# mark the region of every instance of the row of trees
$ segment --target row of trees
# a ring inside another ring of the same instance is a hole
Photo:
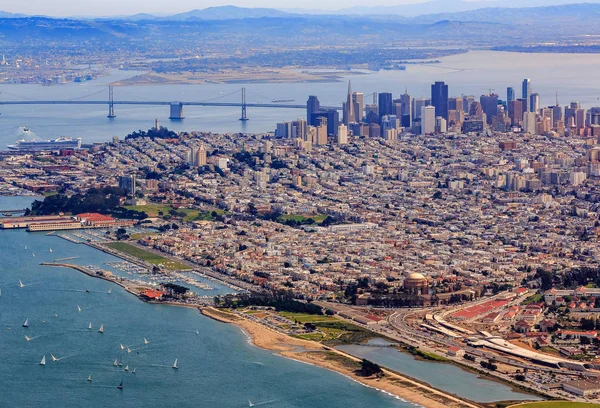
[[[45,197],[43,201],[35,200],[32,205],[30,210],[26,211],[25,215],[52,215],[60,213],[68,213],[77,214],[89,212],[108,214],[121,218],[129,218],[141,220],[147,218],[146,213],[132,210],[128,210],[120,206],[120,198],[126,195],[126,190],[116,187],[105,187],[103,188],[95,188],[89,189],[85,194],[76,194],[69,196],[65,194],[58,194]]]
[[[132,132],[131,134],[127,135],[125,139],[134,139],[143,137],[147,137],[153,139],[168,139],[177,138],[178,134],[175,132],[170,130],[164,126],[160,126],[158,130],[155,126],[147,131],[140,130]]]
[[[319,315],[323,314],[322,308],[314,304],[306,302],[301,302],[295,299],[292,290],[279,290],[268,293],[256,294],[258,293],[246,293],[232,294],[221,296],[215,298],[215,303],[217,307],[230,308],[236,308],[252,306],[272,307],[279,311],[283,311],[299,313],[303,313]]]

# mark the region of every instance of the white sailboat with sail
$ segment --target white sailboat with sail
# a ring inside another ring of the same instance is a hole
[[[22,327],[23,327],[27,328],[28,326],[28,319],[25,319],[27,320],[23,323]]]
[[[40,365],[45,365],[46,363],[46,359],[45,354],[39,364]]]
[[[90,374],[87,379],[88,382],[92,382],[92,375]]]
[[[174,369],[178,369],[178,359],[176,358],[172,367]]]
[[[104,331],[104,327],[102,323],[98,331],[99,333],[103,333]]]

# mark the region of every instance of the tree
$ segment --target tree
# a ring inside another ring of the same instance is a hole
[[[380,367],[379,365],[368,360],[364,359],[363,359],[361,363],[361,367],[358,371],[359,376],[369,377],[374,375],[378,377],[382,377],[383,376],[383,372]]]

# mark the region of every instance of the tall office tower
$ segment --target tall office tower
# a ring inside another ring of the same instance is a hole
[[[343,121],[345,125],[356,122],[354,110],[354,104],[352,96],[351,84],[348,80],[348,90],[346,102],[344,106],[343,117]]]
[[[318,99],[317,96],[311,95],[307,101],[307,123],[309,126],[313,126],[314,124],[312,121],[312,115],[320,110],[320,104]]]
[[[553,109],[551,108],[542,108],[541,110],[540,108],[540,113],[541,117],[545,120],[547,119],[550,127],[551,129],[554,125]],[[548,129],[549,130],[544,130],[546,131],[550,130]]]
[[[506,98],[507,103],[511,103],[510,102],[515,100],[516,98],[515,92],[513,87],[507,87],[507,100]]]
[[[126,191],[128,195],[135,195],[136,187],[136,176],[134,175],[129,175],[127,176],[123,176],[119,177],[119,187],[125,190]]]
[[[424,106],[429,106],[431,101],[427,98],[415,98],[413,99],[412,110],[412,116],[413,120],[421,118],[421,108]]]
[[[586,125],[589,126],[596,125],[600,125],[600,107],[593,107],[587,112],[586,117]]]
[[[440,116],[435,117],[435,132],[438,133],[446,133],[447,131],[447,120]]]
[[[301,119],[297,119],[296,121],[292,122],[292,138],[298,138],[304,140],[305,140],[305,136],[307,131],[307,123],[305,120]]]
[[[379,105],[367,104],[365,108],[365,119],[366,123],[370,124],[371,123],[378,123],[379,121],[379,111],[378,106]]]
[[[355,122],[359,123],[360,122],[362,121],[364,112],[364,94],[361,92],[354,92],[352,96],[354,107]]]
[[[463,111],[463,101],[462,97],[452,97],[448,99],[448,109],[450,110],[454,110]]]
[[[534,112],[525,112],[523,116],[523,130],[525,133],[536,134],[536,113]]]
[[[334,109],[322,110],[316,112],[311,115],[313,125],[318,125],[318,118],[322,117],[327,118],[327,130],[329,135],[334,136],[336,135],[337,129],[339,125],[339,112]]]
[[[563,117],[563,112],[560,106],[557,103],[557,105],[549,107],[550,108],[552,109],[553,113],[553,118],[554,124],[553,122],[553,127],[556,127],[556,123],[559,121],[563,121],[564,115]]]
[[[471,95],[464,95],[462,96],[463,102],[463,111],[467,113],[468,113],[471,106],[474,101],[475,103],[475,97]]]
[[[492,118],[497,115],[498,111],[498,94],[491,94],[489,95],[481,95],[480,101],[483,111],[486,115],[486,120],[488,124],[492,124]]]
[[[508,103],[508,115],[511,120],[511,124],[514,126],[522,124],[523,114],[523,106],[521,100],[513,100]]]
[[[581,129],[585,127],[586,123],[586,109],[580,109],[582,108],[575,110],[575,116],[574,114],[575,121],[575,125],[577,129]]]
[[[401,122],[402,126],[408,128],[412,126],[412,101],[410,96],[405,88],[405,93],[400,97],[401,103]]]
[[[540,107],[540,98],[538,93],[533,93],[530,95],[529,106],[529,111],[537,113],[539,111]]]
[[[281,122],[276,125],[275,137],[277,138],[281,138],[283,139],[292,137],[292,123],[290,122]]]
[[[470,104],[469,111],[468,110],[469,116],[473,116],[479,118],[479,119],[483,118],[483,114],[484,114],[481,103],[475,101]]]
[[[440,116],[447,120],[449,108],[448,107],[448,86],[444,82],[436,81],[431,87],[431,103],[435,108],[436,116]]]
[[[525,99],[528,104],[529,100],[531,93],[531,83],[530,79],[527,78],[523,80],[522,87],[522,99]],[[530,110],[526,107],[528,106],[523,106],[525,111]]]
[[[431,106],[421,106],[421,134],[431,134],[435,132],[435,107]]]
[[[314,144],[321,145],[326,145],[327,143],[328,129],[328,118],[326,117],[318,117],[316,120],[317,125],[316,128],[316,143]],[[336,130],[337,132],[337,127]]]
[[[348,129],[346,125],[342,124],[341,123],[338,127],[337,137],[336,140],[337,144],[342,145],[344,145],[348,143]]]
[[[379,93],[378,98],[378,106],[379,110],[378,114],[380,118],[386,115],[389,115],[394,113],[392,97],[392,93],[383,92],[385,93]]]

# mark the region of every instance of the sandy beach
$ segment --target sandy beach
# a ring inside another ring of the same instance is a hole
[[[358,376],[354,371],[360,367],[361,360],[340,351],[326,347],[319,343],[295,338],[273,330],[254,322],[228,312],[211,308],[204,308],[200,311],[205,315],[221,322],[234,324],[238,326],[250,337],[253,344],[258,347],[275,352],[282,356],[338,372],[364,385],[375,388],[407,401],[412,402],[427,408],[442,408],[447,407],[478,408],[482,405],[461,399],[385,369],[383,370],[385,375],[381,378]]]

